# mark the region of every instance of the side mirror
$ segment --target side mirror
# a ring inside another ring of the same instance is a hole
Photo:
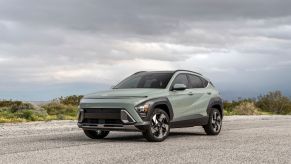
[[[184,90],[188,87],[184,84],[175,84],[172,89],[172,90],[176,91],[174,90],[179,91]]]

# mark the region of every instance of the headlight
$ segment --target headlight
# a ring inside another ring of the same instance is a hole
[[[144,103],[146,104],[139,105],[135,107],[136,111],[140,114],[141,117],[146,117],[146,116],[149,111],[150,105],[148,103]]]

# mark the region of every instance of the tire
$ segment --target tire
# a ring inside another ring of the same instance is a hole
[[[208,124],[203,126],[204,129],[207,135],[218,135],[220,133],[222,126],[222,117],[221,113],[218,109],[212,108],[209,114],[209,117]]]
[[[102,139],[106,137],[108,135],[110,131],[93,130],[83,130],[86,136],[92,139]]]
[[[148,128],[143,132],[143,136],[150,142],[160,142],[165,140],[168,136],[170,132],[170,120],[168,115],[164,110],[156,108],[150,117],[150,124]]]

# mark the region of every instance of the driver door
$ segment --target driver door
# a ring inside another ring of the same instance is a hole
[[[169,100],[171,103],[173,110],[174,115],[173,122],[185,120],[187,116],[193,107],[194,100],[195,95],[189,90],[189,82],[187,76],[187,74],[182,73],[177,75],[171,85],[170,89]],[[175,84],[184,84],[187,88],[184,90],[172,90],[172,89]]]

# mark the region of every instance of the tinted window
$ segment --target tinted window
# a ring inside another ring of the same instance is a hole
[[[205,79],[201,77],[200,78],[202,82],[204,87],[206,87],[208,85],[208,81]]]
[[[189,88],[189,85],[188,80],[186,74],[180,74],[177,76],[176,77],[172,85],[173,86],[176,84],[184,84],[188,87],[186,88]]]
[[[115,85],[114,89],[136,88],[166,88],[166,87],[170,80],[173,74],[174,73],[163,73],[147,72],[143,72],[145,73],[141,73],[135,74],[127,78],[120,83],[116,86]]]
[[[204,85],[202,81],[198,76],[192,75],[188,74],[190,75],[188,75],[190,84],[190,88],[204,88]]]

